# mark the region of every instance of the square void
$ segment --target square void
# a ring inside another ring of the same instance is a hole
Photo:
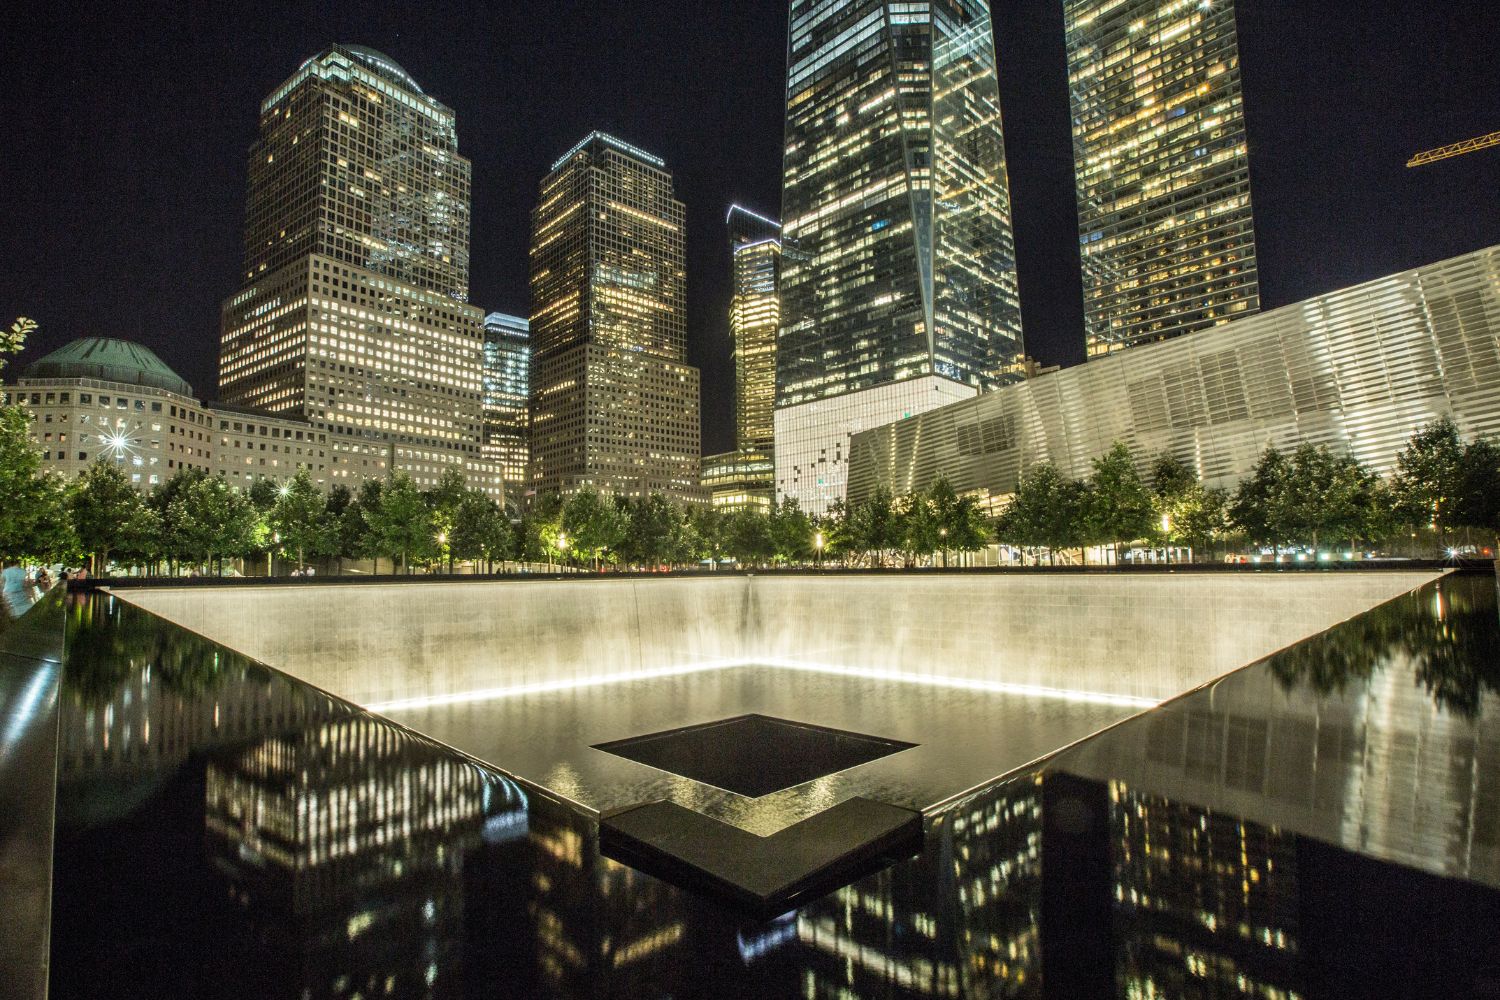
[[[749,714],[708,723],[593,745],[597,749],[748,797],[762,796],[909,749],[919,745],[754,714]]]

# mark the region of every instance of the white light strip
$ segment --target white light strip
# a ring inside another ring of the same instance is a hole
[[[722,660],[695,663],[592,677],[565,679],[504,687],[499,687],[375,703],[363,706],[367,711],[382,713],[406,709],[495,700],[527,695],[579,689],[707,671],[719,670],[745,665],[743,660]]]
[[[1161,705],[1162,699],[1008,682],[945,676],[903,671],[888,671],[763,657],[754,659],[709,661],[593,677],[566,679],[397,700],[363,706],[369,711],[379,713],[409,709],[497,700],[526,695],[592,688],[606,685],[742,667],[767,667],[946,688],[1016,695],[1035,698],[1146,709]]]
[[[762,658],[758,664],[778,668],[948,688],[1020,695],[1028,697],[1139,708],[1154,708],[1161,704],[1163,700],[1136,696],[1008,682],[935,675],[894,670],[890,671],[791,660]]]

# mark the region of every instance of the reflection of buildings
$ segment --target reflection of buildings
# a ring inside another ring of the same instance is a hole
[[[585,487],[637,497],[655,492],[686,499],[699,498],[699,371],[686,363],[684,204],[675,197],[672,177],[660,159],[614,137],[594,131],[559,158],[541,183],[539,202],[533,213],[531,264],[533,371],[531,383],[531,479],[537,490],[570,493]]]
[[[500,840],[511,836],[510,820],[524,812],[524,799],[511,783],[489,778],[464,760],[368,717],[358,716],[266,738],[211,763],[206,771],[205,818],[211,856],[226,876],[247,918],[246,931],[258,939],[281,943],[276,955],[299,966],[279,971],[291,996],[458,995],[462,989],[460,964],[464,914],[462,876],[464,857],[490,828],[484,816],[492,779],[512,790],[514,801],[496,808],[491,820]]]
[[[528,400],[531,351],[528,320],[493,311],[485,316],[483,358],[483,455],[498,470],[507,500],[518,500],[524,492],[529,458],[528,429]]]
[[[1065,9],[1088,354],[1095,355],[1220,324],[1258,309],[1258,288],[1249,173],[1233,0],[1066,0]]]
[[[1287,998],[1302,994],[1298,966],[1298,863],[1295,836],[1226,814],[1135,792],[1117,781],[1108,785],[1116,949],[1116,983],[1125,997],[1231,996]]]
[[[980,0],[886,4],[865,0],[837,4],[796,0],[790,6],[782,214],[784,239],[798,252],[785,255],[782,274],[775,424],[776,491],[818,514],[844,495],[850,433],[927,411],[1019,375],[1021,326],[992,29],[988,4]]]

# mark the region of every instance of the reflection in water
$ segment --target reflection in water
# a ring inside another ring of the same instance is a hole
[[[1500,624],[1494,592],[1497,583],[1482,575],[1468,575],[1444,580],[1417,593],[1392,601],[1333,629],[1314,641],[1301,643],[1273,657],[1269,667],[1288,691],[1309,690],[1321,695],[1340,692],[1353,682],[1366,681],[1392,663],[1408,663],[1418,681],[1446,711],[1473,719],[1480,713],[1482,696],[1500,694]]]
[[[934,997],[1348,997],[1500,995],[1500,747],[1491,674],[1500,642],[1491,580],[1455,579],[1328,635],[1334,646],[1295,651],[1103,735],[1062,757],[1045,775],[1029,774],[972,793],[931,816],[922,853],[772,920],[756,920],[600,856],[596,823],[569,807],[157,619],[100,595],[73,608],[62,720],[52,996],[115,996],[590,998],[804,997],[852,1000]]]

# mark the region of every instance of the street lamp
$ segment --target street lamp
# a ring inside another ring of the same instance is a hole
[[[816,554],[817,567],[821,569],[821,554],[824,547],[824,536],[822,531],[818,530],[815,534],[814,542]]]
[[[559,569],[562,560],[567,548],[568,540],[565,533],[560,532],[557,538],[556,543],[558,554]]]
[[[279,544],[280,540],[279,532],[274,532],[272,538],[272,546],[268,547],[267,556],[267,577],[270,578],[272,574],[272,555],[276,544]]]
[[[943,566],[946,570],[948,566],[948,555],[946,545],[946,539],[948,532],[946,526],[940,528],[939,535],[942,540],[941,545],[943,557]]]

